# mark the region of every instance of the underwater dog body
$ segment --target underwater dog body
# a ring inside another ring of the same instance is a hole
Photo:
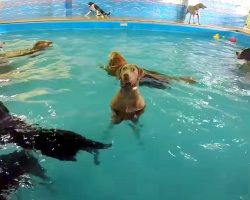
[[[0,200],[7,200],[8,195],[12,192],[16,191],[19,187],[22,182],[26,186],[32,186],[29,175],[32,175],[38,177],[44,181],[48,181],[50,179],[46,176],[45,171],[41,165],[40,164],[38,159],[34,157],[31,153],[28,153],[27,151],[21,150],[23,151],[16,151],[12,153],[0,156]]]
[[[170,83],[173,81],[181,81],[185,82],[189,84],[193,84],[197,82],[191,77],[185,76],[182,77],[168,76],[155,71],[149,70],[139,67],[138,68],[143,71],[142,72],[141,79],[140,77],[139,84],[141,86],[146,86],[152,88],[164,89],[168,88]],[[125,59],[120,53],[116,52],[111,52],[109,55],[108,65],[104,68],[110,76],[116,76],[119,80],[119,76],[120,70],[124,65],[128,64],[128,63]]]
[[[17,57],[33,54],[37,52],[42,51],[48,48],[53,46],[53,42],[51,41],[37,41],[33,46],[32,48],[22,49],[9,51],[1,53],[0,52],[0,57],[9,58]]]
[[[40,150],[42,154],[61,160],[74,161],[76,160],[75,156],[80,150],[85,151],[92,153],[95,157],[95,161],[97,162],[98,149],[105,149],[111,146],[111,144],[106,144],[88,139],[77,133],[71,131],[51,128],[51,129],[44,128],[37,126],[30,125],[25,122],[19,118],[11,115],[6,107],[0,101],[0,144],[13,143],[25,149]]]

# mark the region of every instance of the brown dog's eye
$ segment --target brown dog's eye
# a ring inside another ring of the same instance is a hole
[[[134,72],[135,70],[135,68],[131,68],[131,71]]]

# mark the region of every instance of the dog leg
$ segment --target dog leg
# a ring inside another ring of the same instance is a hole
[[[189,23],[190,24],[191,17],[191,13],[190,15],[188,24]]]
[[[112,124],[118,124],[122,122],[122,120],[119,115],[118,115],[114,112],[113,111],[112,119],[111,120]]]
[[[199,17],[199,13],[198,15],[197,13],[198,25],[200,25]]]
[[[99,165],[100,164],[99,157],[99,151],[97,150],[91,150],[88,152],[92,154],[94,158],[93,157],[94,161],[93,159],[95,165]]]
[[[103,139],[106,140],[110,138],[110,132],[113,128],[114,126],[115,125],[111,122],[108,126],[103,132]]]
[[[195,18],[194,20],[195,15],[193,15],[193,24],[195,24]]]
[[[138,120],[134,120],[130,122],[133,122],[128,124],[130,126],[134,133],[138,140],[139,138],[140,140],[140,136],[141,128],[140,130],[141,127]]]

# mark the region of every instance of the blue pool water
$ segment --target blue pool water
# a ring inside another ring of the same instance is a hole
[[[30,56],[13,59],[10,67],[0,68],[0,101],[3,101],[13,114],[24,118],[31,123],[38,123],[45,127],[57,127],[78,132],[89,138],[104,142],[113,142],[113,147],[100,152],[101,165],[95,166],[91,155],[84,152],[78,153],[77,162],[63,162],[37,154],[42,166],[47,170],[47,174],[54,182],[50,185],[39,184],[39,179],[33,178],[35,189],[20,188],[17,193],[12,195],[12,199],[39,200],[45,199],[50,200],[82,199],[95,200],[103,199],[126,200],[150,200],[154,199],[193,200],[245,200],[249,199],[249,172],[250,158],[249,154],[250,80],[249,74],[242,72],[239,64],[235,57],[235,51],[247,46],[243,44],[233,44],[225,40],[215,41],[212,37],[186,34],[128,30],[41,30],[4,33],[0,36],[6,43],[6,50],[27,47],[38,40],[45,39],[54,41],[54,47],[34,57]],[[109,106],[111,99],[119,88],[119,82],[113,77],[108,76],[99,66],[106,63],[108,54],[114,50],[122,53],[129,62],[137,64],[142,67],[175,76],[186,75],[195,77],[199,83],[195,85],[173,82],[169,89],[162,90],[144,87],[139,88],[147,104],[146,110],[139,120],[142,125],[139,138],[135,135],[128,122],[124,122],[105,132],[109,124],[111,113]],[[12,151],[16,148],[8,145],[7,148],[1,149],[0,155]]]

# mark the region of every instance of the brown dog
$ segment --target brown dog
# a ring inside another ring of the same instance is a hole
[[[143,97],[141,96],[137,87],[140,80],[143,75],[143,70],[136,66],[137,65],[130,64],[126,64],[119,68],[121,69],[116,71],[116,73],[120,80],[120,83],[121,87],[119,91],[113,98],[110,105],[113,113],[112,118],[112,123],[116,123],[115,124],[119,123],[124,120],[130,120],[134,122],[138,121],[139,116],[144,112],[145,107],[145,103]]]
[[[49,41],[39,41],[35,43],[32,49],[38,51],[40,51],[52,46],[53,42]]]
[[[52,43],[54,42],[48,41],[39,41],[35,43],[32,48],[23,49],[17,50],[9,51],[2,53],[0,53],[0,57],[6,58],[10,58],[23,56],[32,54],[37,52],[40,51],[44,50],[49,47],[52,47]]]
[[[207,8],[204,4],[200,3],[199,3],[194,6],[189,6],[188,5],[186,14],[189,13],[190,15],[189,19],[189,23],[190,25],[191,16],[193,16],[193,22],[195,25],[194,16],[197,15],[198,23],[200,26],[199,15],[199,9],[202,9]]]
[[[153,71],[148,70],[141,68],[139,69],[143,71],[142,72],[141,78],[139,84],[142,85],[155,88],[164,89],[167,87],[166,85],[170,84],[172,80],[177,81],[183,81],[187,83],[192,84],[196,83],[196,81],[191,77],[173,77],[169,76]],[[119,53],[117,52],[111,52],[109,55],[109,59],[108,64],[105,68],[105,69],[109,75],[119,77],[120,70],[124,65],[128,64],[124,57]]]

